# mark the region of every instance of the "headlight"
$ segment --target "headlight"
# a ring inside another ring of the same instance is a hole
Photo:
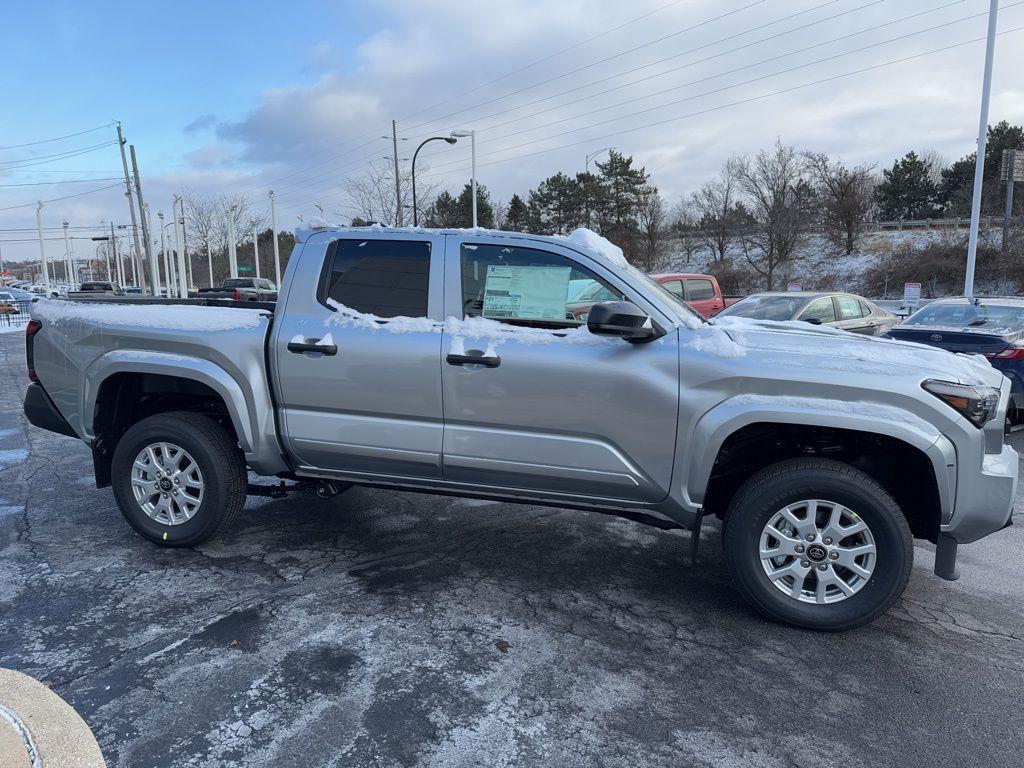
[[[921,384],[924,389],[942,400],[960,413],[977,427],[981,428],[994,416],[998,405],[1000,393],[998,389],[981,385],[966,385],[938,380],[926,380]]]

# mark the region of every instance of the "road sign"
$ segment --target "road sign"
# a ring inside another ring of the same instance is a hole
[[[1024,183],[1024,151],[1005,149],[1002,154],[1001,175],[1001,181],[1005,183],[1011,181]]]
[[[904,285],[904,292],[903,305],[908,308],[915,309],[919,306],[921,297],[921,283],[907,283]]]
[[[802,287],[801,283],[797,282],[790,282],[787,286],[787,291],[792,292],[798,292],[802,291]]]
[[[239,266],[238,269],[239,272],[249,272],[253,271],[253,267],[251,266]]]

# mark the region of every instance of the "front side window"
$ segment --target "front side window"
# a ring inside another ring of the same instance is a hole
[[[356,311],[387,318],[400,316],[423,317],[427,315],[430,255],[430,241],[400,241],[348,239],[335,241],[328,253],[327,263],[321,282],[319,297],[325,304],[327,298]]]
[[[831,296],[814,300],[800,315],[801,320],[817,319],[822,323],[830,323],[836,320],[835,308]]]
[[[704,279],[688,279],[686,282],[686,288],[687,300],[692,301],[709,300],[715,298],[715,293],[713,285],[710,280]]]
[[[666,290],[681,299],[684,298],[683,288],[681,280],[669,280],[662,283],[661,284]]]
[[[513,246],[466,243],[461,248],[462,297],[464,316],[478,316],[512,324],[549,328],[572,327],[584,323],[592,305],[603,301],[622,300],[622,294],[593,273],[570,259],[547,251]]]

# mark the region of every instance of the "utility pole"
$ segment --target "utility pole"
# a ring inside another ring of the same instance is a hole
[[[153,253],[151,212],[148,203],[143,203],[143,219],[145,226],[144,230],[147,234],[147,253],[150,271],[150,282],[153,297],[159,296],[161,292],[161,284],[159,270],[159,265],[155,254]]]
[[[238,270],[234,223],[234,213],[236,209],[236,205],[231,205],[228,210],[227,215],[228,247],[230,278],[238,278]]]
[[[50,285],[49,274],[43,234],[42,217],[43,202],[41,200],[37,202],[37,227],[39,240],[41,259],[41,268],[44,285],[49,295]]]
[[[188,281],[186,267],[186,253],[187,247],[185,239],[185,233],[182,198],[178,195],[174,195],[174,199],[172,208],[175,218],[175,229],[178,245],[177,267],[180,298],[188,298]],[[182,213],[180,217],[177,214],[180,205]],[[180,225],[180,235],[178,234],[179,230]]]
[[[70,284],[72,283],[71,276],[69,249],[69,243],[68,230],[69,224],[65,219],[62,224],[64,243],[65,248],[64,255],[64,260],[65,280]]]
[[[173,287],[173,282],[170,270],[170,260],[166,244],[166,231],[164,223],[164,215],[162,211],[158,211],[157,215],[160,227],[161,251],[163,259],[164,273],[165,282],[167,287],[167,297],[171,298]]]
[[[275,266],[275,286],[279,289],[281,280],[280,263],[280,258],[277,228],[275,202],[274,192],[271,189],[268,193],[270,203],[271,217],[271,223],[273,246]],[[212,284],[212,276],[211,278],[211,286]]]
[[[124,147],[126,142],[122,135],[121,123],[117,120],[116,126],[120,154],[122,162],[125,186],[125,195],[128,200],[132,227],[133,240],[136,253],[140,253],[141,249],[138,231],[138,225],[135,208],[132,198],[131,184],[126,156]]]
[[[400,179],[399,164],[397,148],[397,130],[396,121],[392,119],[392,131],[393,153],[395,183],[396,203],[396,216],[395,218],[396,226],[401,227],[403,224],[402,202],[400,190]]]
[[[964,295],[969,299],[973,298],[974,282],[982,192],[992,74],[998,11],[998,0],[990,0],[989,20],[980,117],[971,216]]]
[[[136,153],[134,145],[130,145],[130,154],[137,200],[142,221],[142,232],[145,245],[145,255],[150,273],[150,285],[152,294],[157,296],[158,288],[158,267],[152,248],[151,224],[149,220],[148,207],[144,202],[140,175],[138,167]]]
[[[113,222],[111,222],[110,229],[111,233],[110,238],[110,242],[118,284],[123,288],[125,284],[123,270],[123,265],[117,251],[116,237]]]

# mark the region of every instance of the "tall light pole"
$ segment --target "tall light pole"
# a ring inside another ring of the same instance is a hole
[[[175,194],[172,208],[175,218],[175,229],[177,245],[178,246],[177,263],[179,298],[188,298],[188,283],[185,252],[186,248],[183,212],[179,219],[178,210],[182,200],[181,196]]]
[[[69,290],[74,290],[73,281],[71,274],[70,245],[68,229],[69,227],[69,222],[65,220],[62,223],[65,251],[64,259],[65,273],[66,280],[69,284]]]
[[[253,241],[254,256],[255,276],[257,279],[261,278],[260,266],[259,264],[258,241],[257,221],[253,218],[250,222],[251,226]]]
[[[235,240],[234,213],[237,206],[232,205],[228,207],[227,216],[228,248],[230,278],[238,278],[238,270],[236,246]]]
[[[161,295],[161,285],[158,262],[156,256],[153,251],[151,240],[153,236],[151,214],[148,203],[143,203],[143,210],[144,216],[143,218],[147,240],[147,246],[146,251],[150,267],[150,274],[152,293],[154,297]]]
[[[403,219],[402,202],[400,190],[400,179],[399,164],[397,148],[397,132],[396,121],[392,119],[392,133],[393,155],[396,201],[396,208],[395,225],[401,227],[403,223]]]
[[[43,203],[41,200],[37,202],[37,210],[36,214],[37,220],[37,226],[40,249],[41,265],[41,269],[44,285],[48,296],[50,289],[50,284],[48,266],[43,235],[42,216]]]
[[[606,151],[612,150],[612,147],[606,147],[587,154],[585,157],[585,171],[589,174],[589,162],[599,155]]]
[[[459,138],[468,136],[471,140],[471,183],[472,205],[472,225],[474,229],[478,226],[477,207],[476,155],[475,144],[475,130],[461,130],[455,130],[451,132],[451,136]]]
[[[110,244],[112,251],[113,260],[119,286],[124,287],[125,283],[123,269],[123,264],[117,250],[116,236],[114,230],[114,222],[110,223]]]
[[[209,239],[209,233],[206,239],[206,251],[208,260],[209,280],[209,287],[213,288],[213,278],[212,255],[211,245]]]
[[[429,138],[420,143],[413,155],[412,161],[411,172],[412,200],[413,210],[414,226],[418,226],[418,214],[416,184],[416,163],[417,157],[421,149],[428,143],[432,141],[441,140],[447,142],[449,145],[457,143],[457,139],[454,135],[449,137],[437,136]],[[475,197],[475,188],[474,190],[474,199]]]
[[[169,256],[166,245],[166,226],[164,222],[164,215],[162,211],[158,211],[157,216],[159,221],[160,227],[161,251],[164,264],[164,273],[168,298],[170,298],[172,293],[173,282],[171,277]]]
[[[975,170],[964,294],[968,299],[973,298],[974,282],[983,182],[992,73],[998,10],[998,0],[991,0],[990,6],[988,32],[985,62]]]
[[[277,226],[274,191],[270,190],[268,194],[270,204],[271,218],[271,223],[275,268],[275,286],[279,288],[281,279],[280,260]],[[212,284],[212,276],[211,278],[211,286]]]

